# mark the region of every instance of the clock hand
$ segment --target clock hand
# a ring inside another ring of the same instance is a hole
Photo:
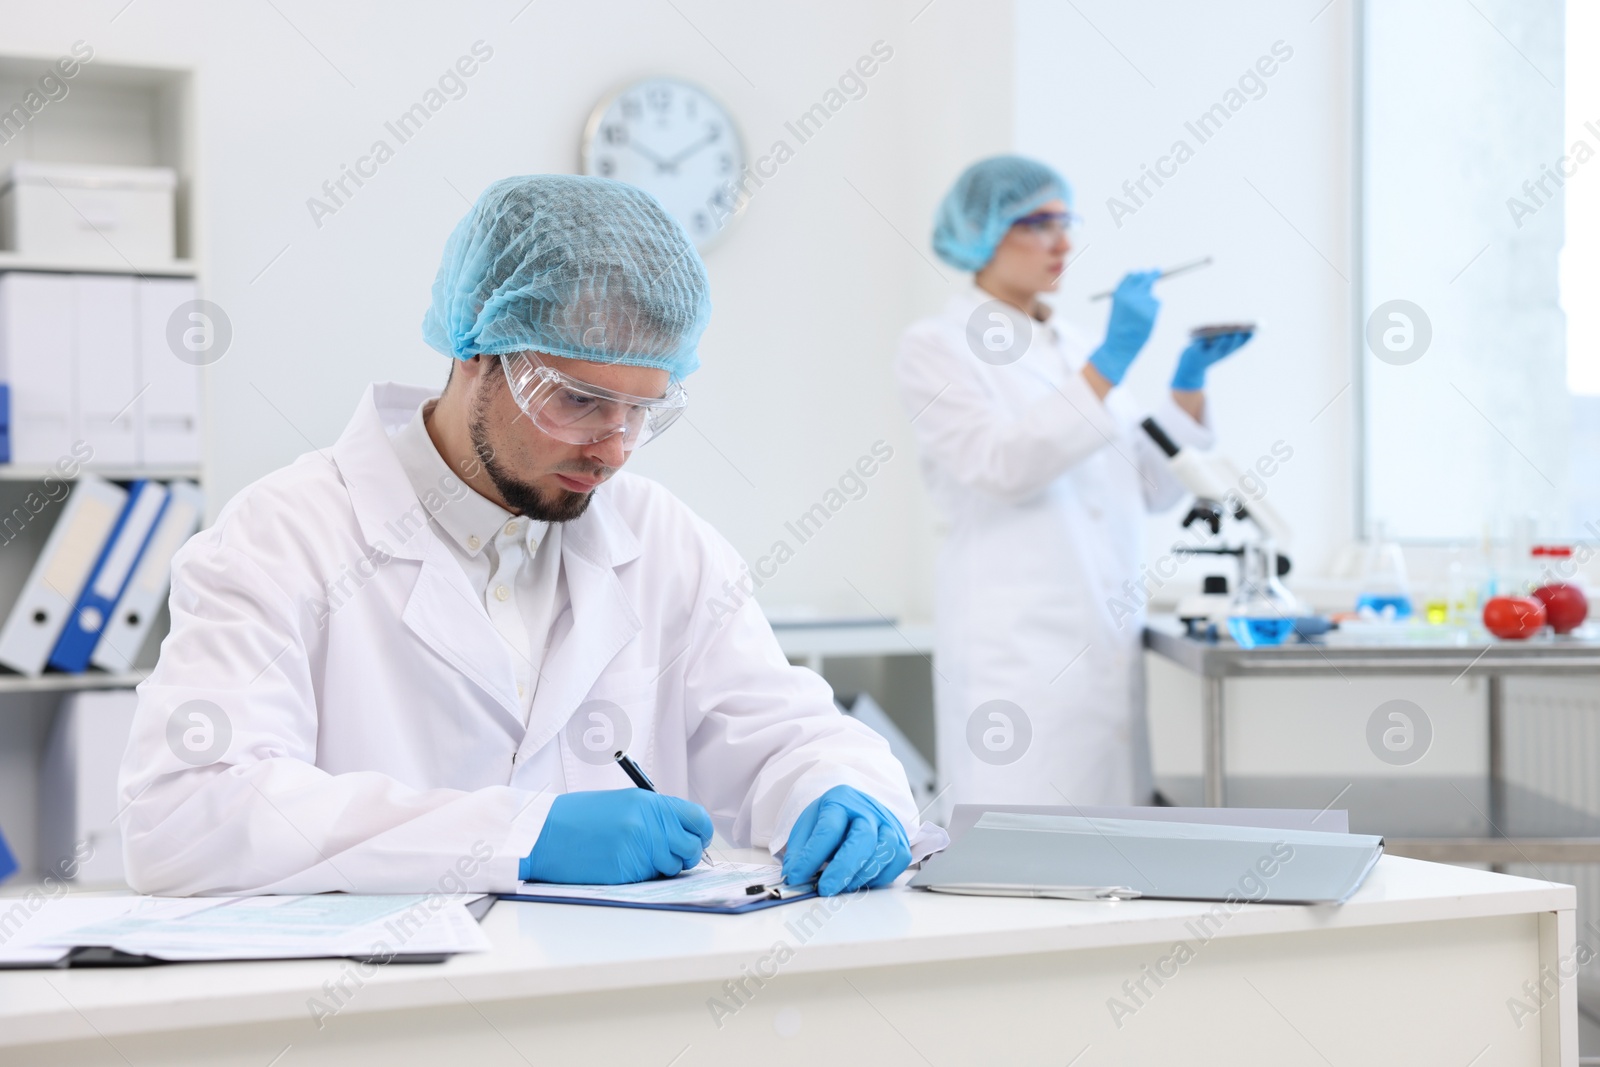
[[[638,153],[657,165],[658,169],[662,171],[667,171],[675,165],[674,161],[662,159],[658,154],[646,147],[641,143],[630,137],[628,141],[628,146]]]
[[[667,161],[668,165],[675,167],[682,162],[719,138],[721,134],[719,130],[692,144],[674,155]]]

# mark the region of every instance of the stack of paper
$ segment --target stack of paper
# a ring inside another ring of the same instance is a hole
[[[127,955],[169,961],[238,960],[338,957],[385,960],[395,957],[487,951],[490,943],[465,905],[476,898],[447,898],[435,896],[369,896],[332,893],[312,896],[267,896],[224,898],[68,897],[47,901],[0,949],[0,965],[53,965],[77,949],[112,949]]]

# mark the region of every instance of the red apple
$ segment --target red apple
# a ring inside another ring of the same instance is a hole
[[[1548,621],[1557,634],[1568,634],[1583,623],[1588,613],[1587,597],[1581,589],[1569,583],[1559,582],[1542,586],[1531,594],[1544,604]]]
[[[1483,615],[1484,626],[1497,637],[1508,639],[1526,639],[1541,630],[1546,622],[1546,610],[1542,601],[1533,597],[1495,596],[1485,604]]]

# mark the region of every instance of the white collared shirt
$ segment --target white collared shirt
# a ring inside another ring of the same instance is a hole
[[[391,437],[393,448],[437,532],[459,562],[493,626],[511,650],[524,721],[528,721],[545,654],[551,625],[565,605],[567,596],[560,565],[560,526],[515,515],[474,491],[443,459],[423,423],[437,398],[422,403],[410,421]]]

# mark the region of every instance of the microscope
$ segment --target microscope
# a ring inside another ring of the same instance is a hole
[[[1225,629],[1243,648],[1282,644],[1307,614],[1279,580],[1291,571],[1291,559],[1277,547],[1291,536],[1287,523],[1261,498],[1246,504],[1238,490],[1243,475],[1227,457],[1180,447],[1153,418],[1145,418],[1140,426],[1167,458],[1170,470],[1195,498],[1181,525],[1185,530],[1199,522],[1220,536],[1224,519],[1229,516],[1252,527],[1257,535],[1236,545],[1193,546],[1179,543],[1173,551],[1180,556],[1197,555],[1233,556],[1238,560],[1236,586],[1230,591],[1225,575],[1206,575],[1200,595],[1182,598],[1176,612],[1190,635],[1211,637]]]

